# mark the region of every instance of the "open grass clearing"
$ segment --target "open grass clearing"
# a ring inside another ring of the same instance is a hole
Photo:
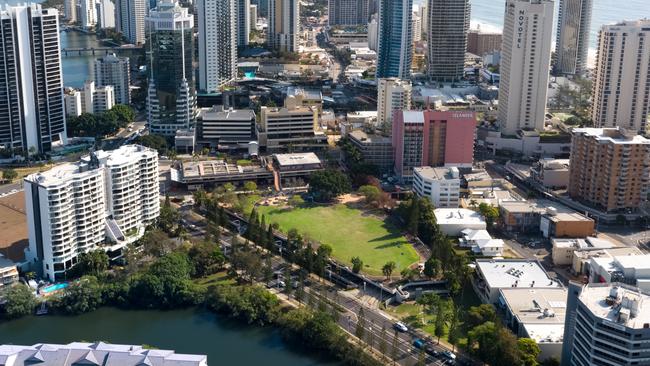
[[[393,276],[398,275],[401,270],[419,261],[419,257],[416,251],[396,227],[376,216],[370,215],[359,209],[343,204],[337,204],[328,206],[314,205],[307,205],[297,208],[286,208],[274,206],[258,206],[259,215],[266,215],[266,222],[274,222],[278,224],[282,232],[287,232],[294,227],[300,233],[318,242],[330,245],[333,249],[333,257],[337,260],[351,266],[351,258],[355,256],[360,257],[364,264],[364,272],[371,275],[382,275],[382,266],[389,261],[394,261],[398,267],[393,271]]]

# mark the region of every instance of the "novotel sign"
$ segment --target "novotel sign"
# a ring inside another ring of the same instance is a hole
[[[521,48],[522,46],[524,29],[525,19],[525,14],[526,14],[524,10],[519,10],[519,13],[517,21],[517,48]]]

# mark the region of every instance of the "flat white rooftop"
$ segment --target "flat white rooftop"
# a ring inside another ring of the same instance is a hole
[[[623,131],[618,128],[577,128],[572,130],[574,134],[582,134],[586,136],[594,137],[597,141],[618,144],[650,144],[650,140],[642,136],[635,134],[623,134]]]
[[[481,224],[485,225],[485,221],[482,215],[476,211],[468,209],[458,208],[440,208],[434,210],[437,222],[440,225],[463,224],[475,225],[476,224]]]
[[[557,282],[549,277],[547,273],[541,266],[538,261],[522,259],[523,260],[511,259],[496,259],[492,260],[486,259],[477,259],[476,264],[487,284],[491,288],[513,288],[517,287],[530,288],[561,288],[562,286]]]
[[[320,164],[321,162],[317,155],[311,152],[309,153],[304,153],[282,154],[276,154],[274,155],[280,166],[303,165]]]
[[[589,284],[584,286],[578,299],[596,316],[633,329],[644,329],[646,324],[650,324],[650,295],[621,284]]]

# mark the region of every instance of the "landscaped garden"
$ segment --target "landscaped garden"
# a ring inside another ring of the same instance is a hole
[[[287,232],[291,229],[295,229],[312,240],[330,245],[333,250],[332,256],[340,262],[351,265],[351,257],[359,257],[364,263],[363,272],[372,275],[382,275],[382,268],[388,261],[394,261],[396,265],[393,274],[398,274],[403,269],[419,261],[418,254],[396,227],[382,219],[346,204],[327,205],[306,205],[296,208],[273,206],[257,206],[258,214],[266,216],[266,221],[277,223],[281,231]]]

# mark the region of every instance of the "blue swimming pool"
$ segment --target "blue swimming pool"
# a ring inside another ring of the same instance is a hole
[[[67,286],[68,288],[68,283],[66,282],[62,283],[59,283],[42,288],[41,291],[43,293],[48,293],[66,288]]]

